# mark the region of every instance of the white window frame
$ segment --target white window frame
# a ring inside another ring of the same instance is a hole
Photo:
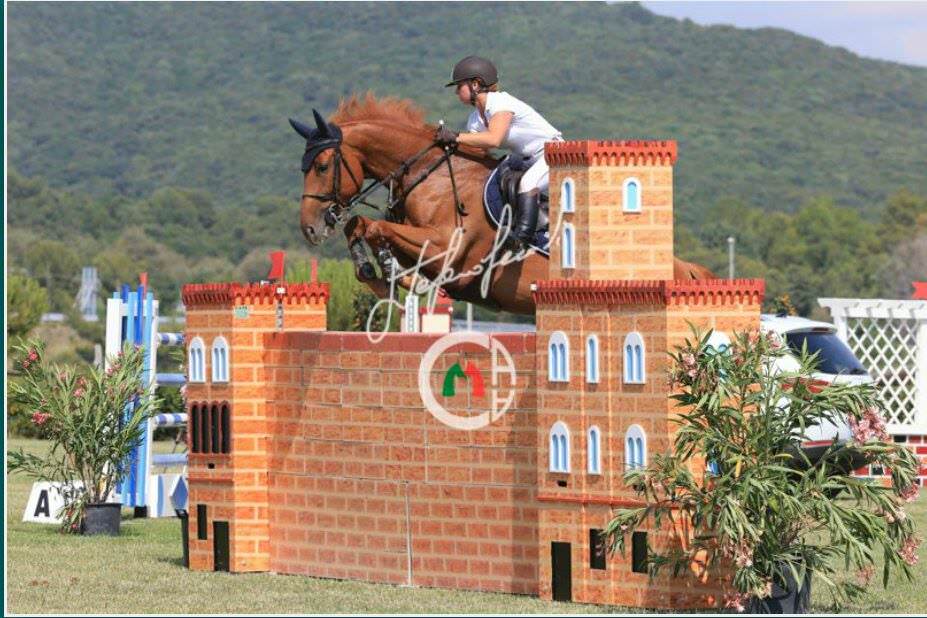
[[[569,340],[565,333],[561,331],[555,331],[550,336],[548,347],[548,380],[551,382],[569,382],[570,379]]]
[[[642,337],[637,331],[629,333],[625,338],[622,348],[622,355],[624,368],[623,375],[625,384],[642,384],[646,383],[646,348]],[[629,346],[631,349],[630,355],[628,350]]]
[[[558,421],[552,425],[549,435],[549,446],[550,450],[549,463],[549,472],[570,473],[570,436],[568,428],[562,421]]]
[[[646,434],[640,425],[634,424],[627,429],[624,437],[625,465],[625,470],[637,469],[647,466],[647,441]]]
[[[213,340],[211,348],[212,374],[212,381],[215,383],[225,383],[229,382],[229,347],[226,339],[222,336],[218,336]]]
[[[575,183],[571,177],[566,177],[561,184],[561,212],[566,213],[575,213]]]
[[[192,339],[188,351],[188,380],[192,383],[205,383],[205,345],[201,337],[197,336]]]
[[[597,426],[593,425],[587,430],[587,470],[589,474],[601,475],[601,431]]]
[[[600,379],[599,346],[599,341],[597,335],[591,333],[586,340],[586,379],[587,383],[598,383]]]
[[[642,198],[643,186],[640,180],[636,177],[632,177],[625,179],[622,185],[622,208],[624,212],[633,213],[638,213],[642,212]],[[629,204],[628,191],[629,186],[633,181],[637,186],[637,204]]]
[[[562,268],[575,268],[575,256],[576,236],[574,226],[570,223],[563,223],[561,249],[561,264]]]

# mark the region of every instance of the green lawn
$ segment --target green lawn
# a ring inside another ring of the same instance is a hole
[[[177,520],[132,520],[126,511],[120,538],[98,538],[60,535],[55,527],[20,522],[32,482],[16,474],[7,478],[8,610],[13,613],[212,613],[585,613],[628,612],[623,608],[545,602],[532,597],[498,594],[404,587],[302,577],[265,574],[234,575],[188,571],[181,566],[180,526]],[[927,594],[922,581],[927,568],[923,562],[917,567],[921,581],[910,583],[896,579],[887,591],[874,583],[869,596],[863,602],[844,610],[856,613],[919,613],[927,611]],[[927,504],[923,498],[910,510],[923,529],[927,527]],[[15,439],[8,446],[40,450],[43,442]],[[831,611],[826,597],[815,594],[815,610]],[[161,450],[171,450],[167,443],[157,443]]]

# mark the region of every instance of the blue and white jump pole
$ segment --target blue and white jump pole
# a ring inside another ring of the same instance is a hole
[[[175,515],[175,509],[185,509],[187,500],[186,469],[187,454],[152,455],[152,439],[155,428],[187,425],[187,413],[157,414],[151,418],[139,442],[128,461],[129,473],[116,489],[123,506],[134,507],[136,516],[161,517]],[[147,277],[143,275],[137,290],[131,290],[129,285],[124,285],[107,302],[105,351],[106,365],[121,351],[124,343],[129,342],[144,349],[144,368],[142,376],[142,386],[150,397],[157,386],[182,386],[187,382],[183,373],[156,373],[158,345],[184,345],[183,333],[158,333],[158,302],[147,289]],[[153,466],[184,465],[184,471],[179,474],[152,474]]]

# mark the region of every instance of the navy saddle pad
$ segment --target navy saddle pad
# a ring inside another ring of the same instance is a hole
[[[509,164],[507,156],[493,171],[485,183],[483,195],[484,208],[494,228],[498,230],[504,204],[501,186],[501,169]],[[544,256],[549,258],[549,238],[548,227],[544,226],[536,231],[532,244],[536,251]]]

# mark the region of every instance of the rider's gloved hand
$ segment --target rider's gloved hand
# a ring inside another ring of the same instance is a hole
[[[435,142],[441,145],[456,145],[459,133],[448,128],[442,125],[437,130],[435,134]]]

